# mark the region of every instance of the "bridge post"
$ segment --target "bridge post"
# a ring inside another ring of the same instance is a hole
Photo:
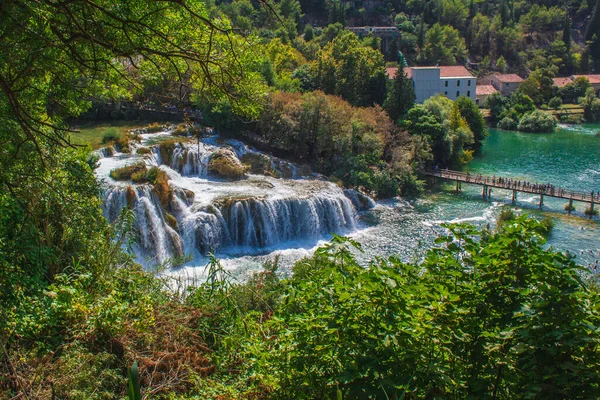
[[[568,214],[570,215],[573,209],[573,199],[571,198],[570,197],[568,209]]]
[[[487,199],[487,185],[484,184],[483,187],[482,191],[482,195],[483,199]]]
[[[517,197],[517,190],[515,189],[513,189],[512,194],[512,203],[515,204]]]
[[[457,177],[456,184],[456,191],[457,193],[460,192],[459,183],[460,183]]]
[[[539,208],[540,209],[542,209],[543,203],[543,193],[540,193]]]

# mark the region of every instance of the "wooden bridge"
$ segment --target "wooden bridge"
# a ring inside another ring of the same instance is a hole
[[[510,178],[493,176],[493,177],[467,173],[445,169],[432,169],[425,171],[425,175],[433,178],[435,184],[436,179],[442,179],[456,181],[456,191],[460,193],[463,183],[473,184],[482,186],[482,197],[487,200],[491,199],[492,188],[504,189],[512,191],[512,203],[517,202],[517,192],[539,195],[539,207],[541,210],[545,196],[564,199],[569,201],[568,206],[564,208],[570,213],[573,209],[573,201],[588,203],[589,207],[585,213],[590,216],[594,215],[594,207],[595,203],[600,203],[600,193],[575,191],[557,187],[548,183],[542,183],[532,182]]]

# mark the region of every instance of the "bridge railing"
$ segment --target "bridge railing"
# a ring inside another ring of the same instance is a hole
[[[432,169],[424,171],[426,175],[458,180],[469,183],[494,186],[499,188],[512,189],[530,193],[541,194],[568,199],[572,198],[578,200],[590,202],[600,202],[600,193],[594,193],[592,199],[592,192],[585,192],[555,187],[551,189],[539,189],[544,185],[536,182],[532,182],[527,186],[523,186],[521,181],[521,185],[514,185],[514,180],[512,184],[502,183],[498,181],[499,177],[495,178],[480,174],[472,174],[459,171],[440,169]],[[533,189],[536,184],[537,188]]]

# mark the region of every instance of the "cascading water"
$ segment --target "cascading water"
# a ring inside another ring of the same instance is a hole
[[[311,239],[316,241],[331,233],[345,234],[355,229],[357,210],[372,207],[372,200],[356,191],[344,191],[335,185],[318,178],[302,179],[277,179],[271,176],[251,174],[240,180],[231,181],[212,177],[208,167],[215,153],[226,154],[237,159],[252,150],[240,142],[234,140],[219,145],[214,137],[199,142],[183,140],[171,146],[169,155],[157,147],[144,156],[137,154],[135,146],[131,155],[119,153],[109,156],[104,152],[96,175],[108,184],[104,197],[104,214],[109,221],[114,222],[126,206],[130,206],[135,216],[134,233],[137,240],[135,247],[140,262],[148,265],[165,262],[171,258],[185,255],[200,256],[212,251],[240,254],[258,253],[290,241]],[[111,169],[143,161],[148,167],[157,166],[168,175],[170,193],[167,198],[160,196],[152,184],[137,184],[115,181],[108,176]],[[275,169],[281,165],[291,176],[298,175],[297,169],[284,161],[266,157],[270,160],[269,174],[284,175]]]

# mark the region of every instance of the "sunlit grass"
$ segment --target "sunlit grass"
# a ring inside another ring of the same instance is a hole
[[[112,134],[119,137],[126,134],[129,130],[146,126],[148,125],[149,121],[107,121],[103,122],[95,122],[76,125],[72,128],[78,131],[71,134],[71,139],[72,143],[77,144],[89,144],[93,149],[97,149],[103,147],[102,139],[107,134]]]

